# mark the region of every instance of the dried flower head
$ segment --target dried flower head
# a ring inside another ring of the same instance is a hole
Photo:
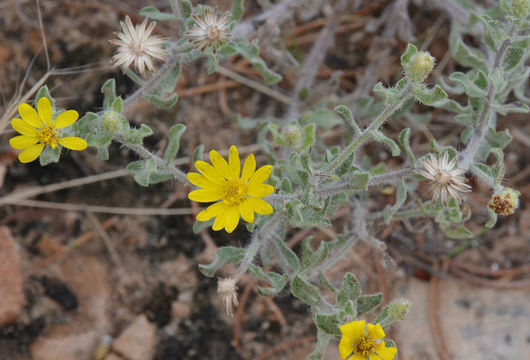
[[[195,22],[196,26],[190,30],[187,31],[186,34],[197,49],[203,51],[211,46],[213,51],[216,52],[218,46],[228,40],[230,36],[229,29],[229,20],[230,14],[228,11],[219,17],[217,13],[217,9],[206,8],[204,13],[201,17],[194,15],[192,16]]]
[[[134,65],[141,75],[145,76],[146,70],[154,72],[153,58],[166,61],[167,51],[163,48],[163,43],[166,39],[160,36],[151,34],[157,22],[151,22],[148,27],[146,19],[140,26],[134,26],[130,18],[126,15],[125,22],[120,22],[121,32],[114,33],[119,37],[109,42],[118,46],[118,50],[111,60],[114,67],[121,67],[124,71],[128,69],[130,65],[134,63]]]
[[[519,200],[520,192],[517,191],[510,188],[506,188],[498,193],[493,195],[488,205],[489,208],[499,215],[513,215],[514,211],[519,205]]]
[[[459,193],[467,192],[471,191],[471,187],[466,183],[467,179],[463,175],[466,170],[456,167],[456,157],[449,161],[449,156],[447,152],[441,157],[436,157],[431,154],[429,158],[421,163],[422,168],[416,172],[430,181],[430,190],[432,197],[432,201],[436,202],[439,198],[445,206],[450,198],[450,197],[454,197],[457,201],[461,200]]]
[[[236,285],[238,280],[237,278],[228,278],[224,279],[220,278],[218,282],[218,286],[217,291],[221,297],[225,305],[226,312],[228,316],[233,316],[233,306],[238,306],[237,289],[238,289]]]

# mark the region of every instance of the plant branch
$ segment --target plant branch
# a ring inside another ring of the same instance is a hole
[[[488,91],[484,106],[479,116],[479,118],[472,137],[464,151],[461,154],[459,158],[459,166],[464,169],[468,170],[474,161],[476,155],[480,146],[483,141],[490,123],[491,116],[492,104],[497,93],[495,88],[490,81],[488,88]],[[511,39],[505,39],[496,54],[493,66],[490,72],[491,72],[501,67],[504,58],[511,42]]]

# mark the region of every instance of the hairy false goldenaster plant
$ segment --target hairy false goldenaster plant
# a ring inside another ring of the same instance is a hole
[[[225,266],[218,288],[219,295],[229,316],[237,305],[237,283],[245,277],[254,277],[261,295],[274,296],[286,290],[309,307],[317,330],[317,345],[309,359],[321,359],[330,341],[338,341],[342,360],[393,360],[398,349],[383,331],[407,316],[411,303],[405,299],[397,299],[380,309],[383,299],[381,293],[363,294],[359,280],[352,273],[345,273],[340,284],[326,278],[337,263],[356,249],[358,241],[366,241],[382,252],[401,238],[389,234],[387,243],[377,238],[385,225],[404,221],[406,231],[417,231],[410,225],[419,220],[430,230],[424,232],[425,241],[441,242],[445,238],[470,239],[495,225],[498,216],[511,215],[519,206],[519,191],[504,187],[504,150],[512,138],[509,131],[496,129],[508,113],[529,113],[528,99],[530,0],[500,0],[494,10],[472,5],[474,0],[454,2],[439,1],[432,3],[448,12],[451,22],[447,56],[439,62],[427,50],[408,44],[400,59],[401,69],[395,84],[371,83],[374,72],[368,68],[353,97],[315,92],[321,87],[317,75],[333,36],[336,16],[348,1],[310,1],[322,7],[313,9],[330,15],[303,62],[292,90],[276,85],[283,77],[267,65],[260,52],[276,59],[275,68],[286,71],[281,59],[296,59],[286,53],[281,29],[307,1],[277,1],[267,10],[242,21],[244,0],[233,0],[230,14],[219,15],[216,9],[181,0],[170,2],[171,13],[146,6],[139,14],[152,20],[168,22],[179,33],[167,41],[152,34],[155,23],[134,26],[128,17],[122,22],[113,63],[121,67],[138,88],[123,98],[117,92],[116,80],[110,79],[102,86],[103,104],[97,112],[87,112],[75,125],[59,134],[61,113],[53,123],[35,122],[35,116],[26,116],[28,106],[21,106],[22,119],[13,122],[13,127],[27,137],[12,140],[12,145],[25,149],[20,156],[24,161],[44,156],[47,150],[72,144],[65,135],[82,135],[99,159],[107,160],[113,141],[137,154],[138,158],[126,168],[141,187],[172,180],[181,186],[197,185],[187,196],[193,201],[212,204],[198,214],[192,230],[202,232],[208,227],[233,233],[241,218],[248,223],[235,241],[245,246],[219,246],[211,263],[199,265],[204,276],[212,277]],[[233,146],[228,151],[228,163],[215,149],[209,152],[211,164],[203,161],[204,145],[181,150],[180,143],[187,126],[176,123],[163,135],[168,145],[160,155],[144,146],[144,139],[154,133],[148,124],[130,124],[137,102],[146,101],[160,109],[171,109],[177,102],[176,86],[182,69],[201,69],[193,62],[205,59],[207,74],[216,72],[260,91],[256,98],[266,93],[272,106],[265,107],[258,118],[237,117],[237,123],[246,129],[268,164],[256,170],[256,159],[250,153],[241,167],[239,155],[246,148]],[[475,204],[466,203],[465,193],[471,191],[466,173],[488,186],[493,195],[487,207],[474,216]],[[217,65],[233,55],[243,59],[261,75],[263,83],[245,77],[253,72],[238,73]],[[288,239],[318,229],[334,235],[329,240],[308,236],[299,243]],[[420,201],[417,192],[420,175],[429,183],[432,199]],[[179,166],[192,156],[198,172],[184,173]],[[341,140],[323,136],[331,128],[340,129]],[[449,121],[451,126],[429,128],[431,120]],[[374,325],[357,319],[375,311]],[[428,143],[417,130],[418,122],[432,138]],[[433,153],[418,161],[418,146]],[[447,60],[459,64],[453,74],[444,65]],[[36,96],[51,98],[44,86]],[[384,61],[399,45],[384,50]],[[388,4],[406,9],[402,1]],[[48,151],[55,162],[60,154]],[[155,70],[154,59],[164,62]],[[143,78],[128,69],[133,65]],[[397,27],[390,22],[387,31]],[[469,229],[466,222],[476,221]],[[182,151],[184,159],[175,158]],[[392,194],[383,202],[381,196]],[[367,148],[369,142],[379,145]]]
[[[188,199],[199,202],[217,202],[197,215],[197,221],[207,221],[215,217],[212,228],[216,231],[223,229],[230,233],[238,226],[240,216],[249,223],[254,222],[254,213],[268,215],[273,212],[273,207],[262,198],[274,193],[274,187],[264,183],[272,172],[272,165],[265,165],[256,170],[256,162],[253,154],[248,155],[242,169],[238,152],[236,146],[232,145],[229,152],[229,163],[215,150],[210,151],[210,157],[211,165],[203,161],[195,161],[195,166],[201,174],[192,172],[187,175],[189,181],[202,189],[192,191],[188,195]]]
[[[47,145],[54,149],[60,145],[72,150],[84,150],[87,146],[87,142],[80,137],[70,136],[63,137],[61,133],[61,129],[68,127],[76,122],[79,116],[76,110],[68,110],[61,113],[52,121],[53,110],[49,98],[43,97],[38,100],[37,111],[25,102],[19,105],[18,110],[21,118],[13,118],[11,122],[12,128],[23,135],[15,136],[8,141],[14,149],[23,150],[17,158],[23,163],[31,162],[37,159]]]

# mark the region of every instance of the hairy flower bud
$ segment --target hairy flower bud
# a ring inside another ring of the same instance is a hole
[[[296,146],[300,143],[301,139],[301,132],[298,126],[291,124],[289,124],[284,128],[283,133],[283,137],[287,143],[291,146]]]
[[[514,210],[518,208],[519,204],[519,200],[520,192],[510,188],[506,188],[500,192],[493,195],[488,205],[490,209],[494,211],[497,215],[510,215],[514,213]]]
[[[427,52],[419,52],[413,56],[408,64],[405,72],[407,77],[411,80],[416,82],[420,82],[424,81],[432,70],[436,59]]]
[[[120,129],[120,125],[121,119],[119,114],[113,111],[108,111],[102,116],[102,120],[103,130],[109,134],[115,135]]]
[[[409,300],[402,298],[398,299],[396,299],[391,302],[388,306],[388,312],[389,316],[391,319],[391,321],[404,320],[412,304]]]
[[[221,297],[224,303],[227,315],[233,316],[233,305],[238,306],[237,289],[236,283],[237,285],[238,278],[227,278],[223,279],[219,278],[217,292]]]

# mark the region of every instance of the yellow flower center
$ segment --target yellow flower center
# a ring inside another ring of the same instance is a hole
[[[42,143],[50,145],[52,148],[56,148],[58,139],[55,130],[51,128],[45,128],[40,131],[40,135],[41,141]]]
[[[355,354],[360,354],[364,356],[366,356],[373,352],[373,351],[375,347],[376,343],[373,339],[365,337],[362,337],[357,343],[355,346]]]
[[[223,200],[227,202],[230,205],[238,205],[242,203],[245,199],[247,195],[247,188],[246,184],[241,183],[237,180],[229,179],[225,185],[223,191]]]

